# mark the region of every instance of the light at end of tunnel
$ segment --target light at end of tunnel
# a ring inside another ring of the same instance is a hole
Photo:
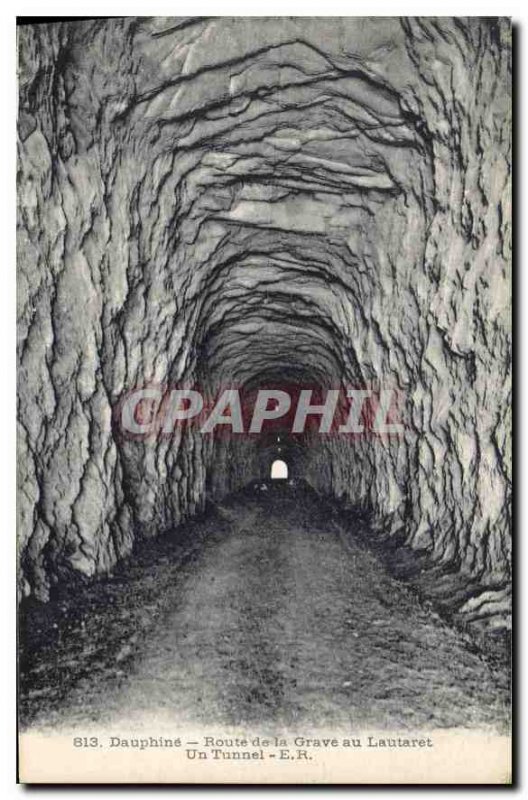
[[[283,480],[288,478],[288,469],[287,465],[284,461],[280,460],[276,460],[272,463],[271,470],[271,480]]]

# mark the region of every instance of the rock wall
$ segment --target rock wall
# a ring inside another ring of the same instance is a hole
[[[255,440],[215,441],[188,431],[171,440],[131,442],[117,436],[111,411],[125,391],[142,384],[198,383],[212,392],[217,385],[296,381],[318,386],[363,385],[398,388],[405,399],[406,434],[401,441],[327,439],[304,449],[300,462],[306,478],[319,490],[369,510],[375,528],[404,536],[407,544],[474,583],[472,605],[484,604],[503,625],[510,570],[511,413],[511,258],[510,23],[501,19],[295,18],[130,19],[23,26],[19,31],[19,530],[22,594],[47,599],[52,584],[73,572],[101,574],[131,549],[136,535],[153,535],[201,510],[208,495],[218,497],[261,475],[262,455]]]

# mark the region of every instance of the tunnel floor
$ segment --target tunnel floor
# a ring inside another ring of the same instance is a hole
[[[269,486],[265,492],[254,488],[221,503],[199,519],[179,527],[175,533],[143,543],[110,577],[64,592],[45,605],[27,606],[21,617],[20,710],[23,727],[76,726],[91,722],[101,724],[139,720],[144,716],[202,726],[252,726],[270,724],[288,729],[302,727],[423,729],[466,727],[505,731],[508,720],[508,691],[485,658],[461,633],[445,623],[407,588],[390,576],[374,554],[329,518],[313,493]]]

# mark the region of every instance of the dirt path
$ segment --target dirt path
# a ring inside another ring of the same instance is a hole
[[[390,577],[372,553],[342,533],[321,514],[311,497],[296,500],[283,491],[233,499],[218,509],[221,524],[211,523],[185,563],[177,563],[177,550],[138,565],[134,574],[121,585],[121,605],[108,607],[106,617],[112,615],[113,625],[106,624],[104,608],[96,608],[94,669],[81,672],[62,695],[38,681],[25,696],[28,716],[36,725],[136,719],[145,713],[200,726],[272,724],[290,729],[307,724],[314,727],[432,728],[458,726],[503,728],[507,717],[504,692],[498,687],[485,660],[456,632],[423,607],[407,589]],[[63,636],[55,664],[55,679],[73,654],[75,637]],[[117,651],[111,640],[116,636],[121,612],[125,636]],[[76,668],[84,658],[77,647]],[[145,601],[145,586],[149,587],[150,606]],[[145,605],[158,613],[145,616]],[[119,659],[124,647],[128,657]],[[105,635],[111,637],[101,649]]]

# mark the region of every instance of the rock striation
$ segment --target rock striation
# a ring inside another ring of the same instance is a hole
[[[128,18],[22,26],[19,30],[18,292],[19,388],[19,538],[21,594],[46,601],[54,584],[73,574],[101,575],[131,550],[136,537],[154,535],[201,511],[208,497],[218,497],[262,476],[274,448],[256,438],[206,438],[186,429],[170,440],[127,441],[115,429],[113,409],[123,393],[138,385],[194,383],[213,393],[217,385],[254,386],[288,381],[320,386],[365,385],[398,387],[406,401],[404,440],[309,438],[288,445],[297,473],[321,492],[368,512],[374,529],[416,551],[470,589],[457,598],[457,614],[494,629],[507,625],[509,607],[511,502],[511,33],[509,20],[470,18],[264,18]]]

